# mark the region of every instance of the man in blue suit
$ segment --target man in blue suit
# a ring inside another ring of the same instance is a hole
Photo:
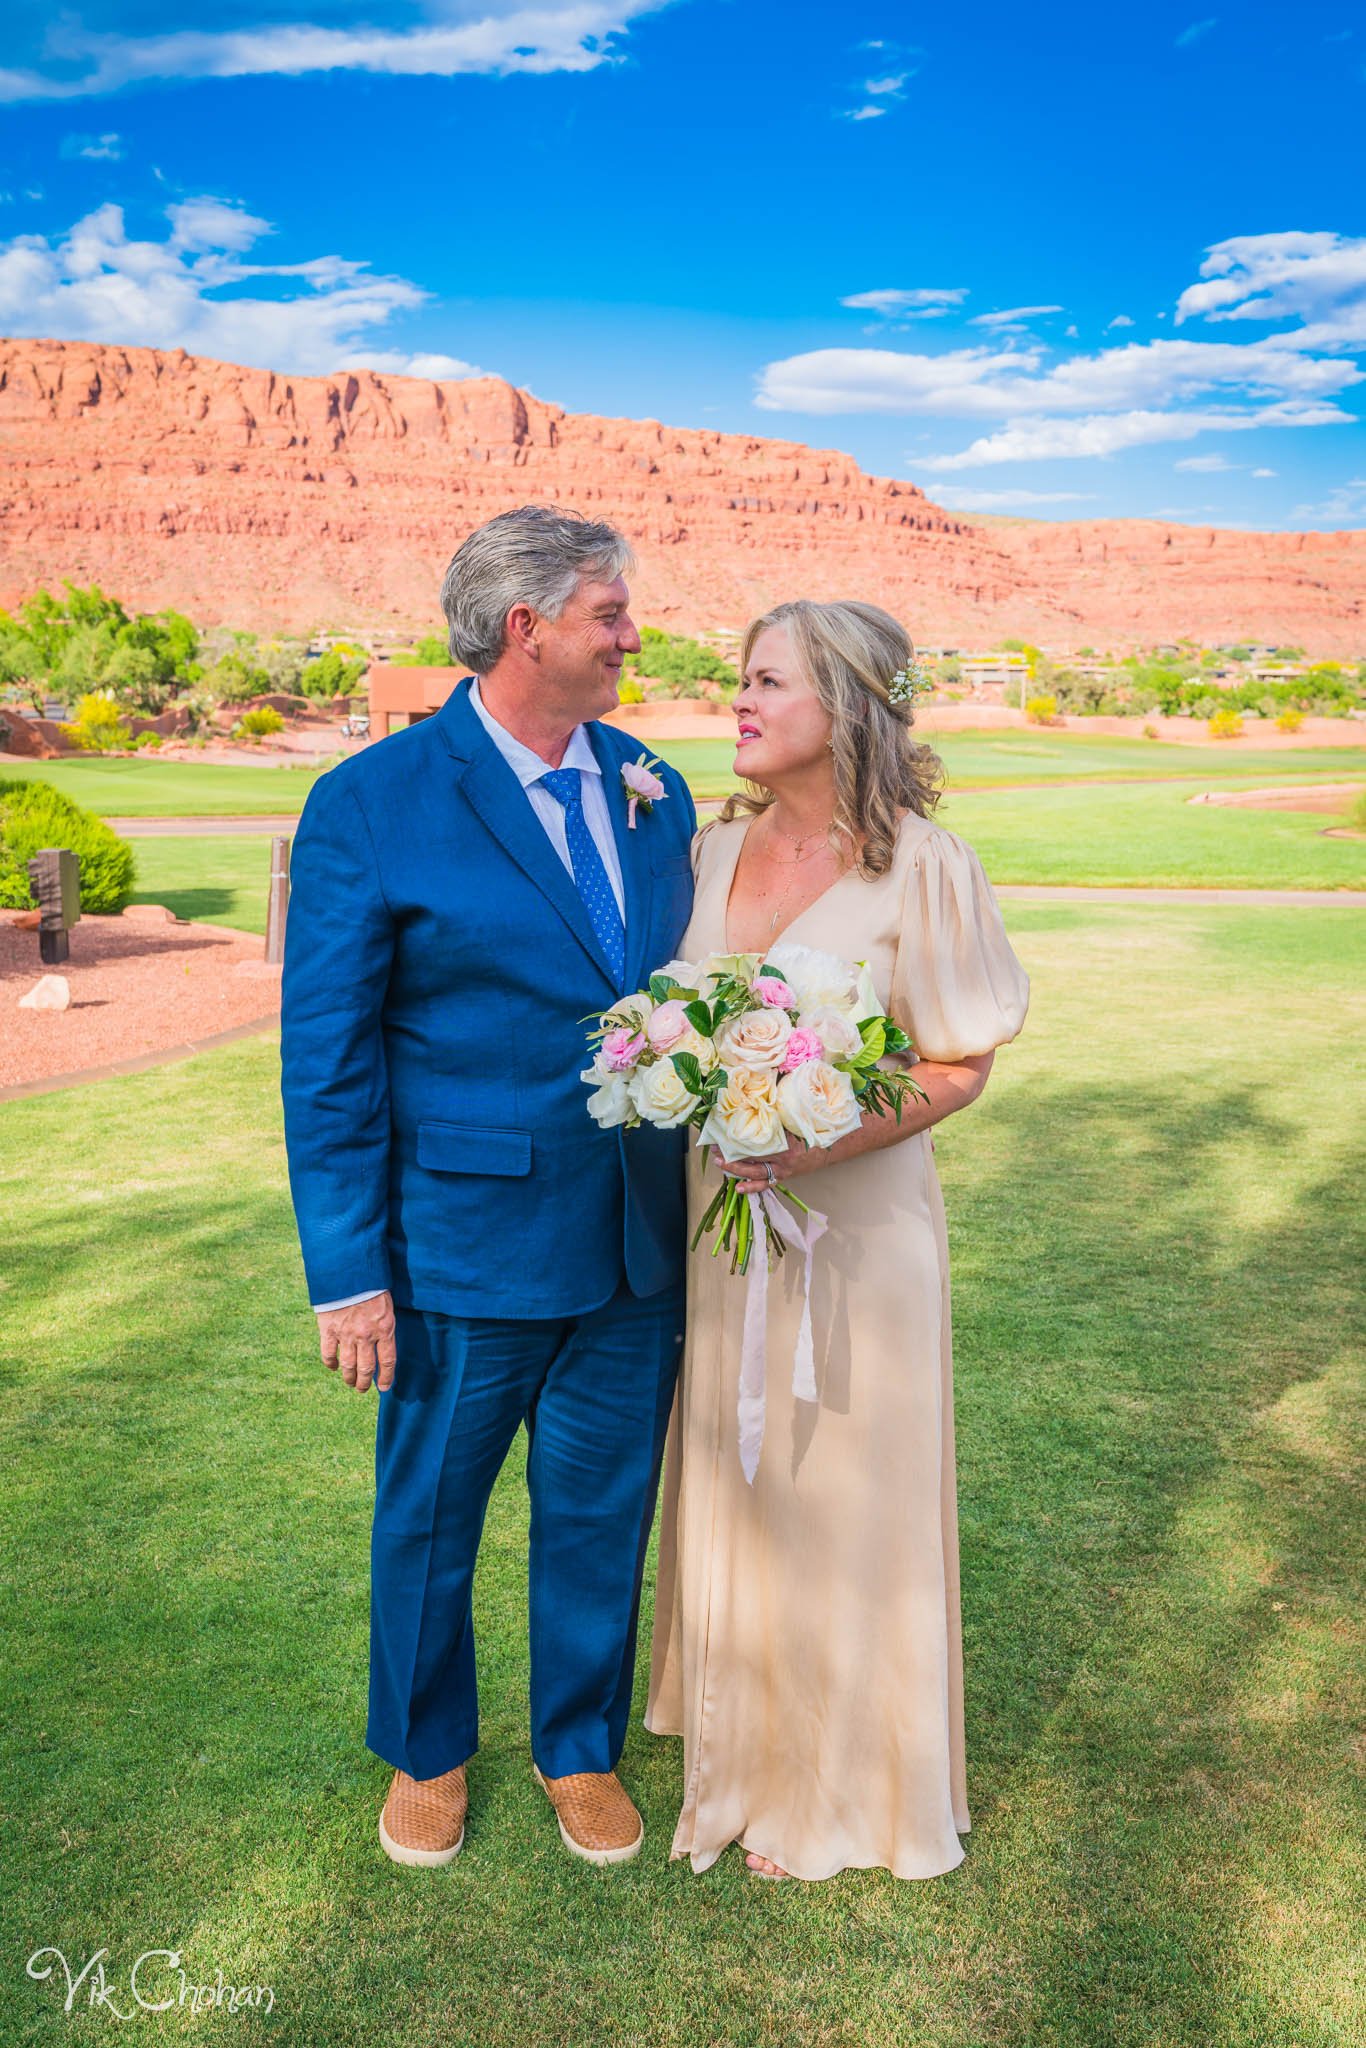
[[[628,1860],[644,1839],[641,1818],[615,1773],[629,1715],[640,1582],[683,1331],[685,1230],[682,1131],[599,1129],[587,1113],[585,1021],[675,955],[691,910],[693,801],[672,769],[652,810],[630,811],[622,771],[640,748],[598,719],[616,706],[623,657],[640,649],[624,578],[631,550],[611,526],[534,505],[501,515],[471,535],[452,559],[441,591],[453,655],[471,670],[438,714],[340,764],[313,787],[295,841],[283,991],[282,1080],[291,1187],[324,1362],[357,1390],[378,1386],[368,1745],[395,1768],[379,1827],[384,1850],[401,1864],[445,1865],[460,1851],[467,1807],[465,1763],[478,1745],[471,1583],[488,1496],[520,1425],[528,1430],[531,1754],[568,1848],[596,1864]]]

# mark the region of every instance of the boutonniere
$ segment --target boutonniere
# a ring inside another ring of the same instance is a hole
[[[642,809],[648,816],[655,802],[667,796],[666,786],[655,771],[661,764],[643,752],[638,762],[622,764],[621,777],[628,804],[628,829],[635,829],[637,809]]]

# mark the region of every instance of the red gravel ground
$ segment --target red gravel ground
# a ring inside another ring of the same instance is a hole
[[[70,959],[60,967],[46,970],[40,961],[37,932],[15,928],[15,913],[0,912],[0,1090],[171,1051],[279,1012],[279,978],[262,967],[263,940],[221,927],[194,923],[152,923],[140,919],[84,916],[70,935]],[[70,981],[72,1001],[66,1012],[20,1010],[18,1000],[46,972],[61,973]],[[257,972],[237,972],[242,962],[257,963]]]

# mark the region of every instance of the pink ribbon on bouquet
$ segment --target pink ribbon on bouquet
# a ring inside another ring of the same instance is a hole
[[[817,1401],[810,1293],[814,1247],[827,1228],[828,1217],[808,1209],[801,1224],[772,1190],[747,1195],[752,1229],[752,1257],[748,1274],[739,1382],[738,1417],[740,1459],[746,1481],[754,1484],[765,1428],[768,1264],[764,1215],[787,1244],[803,1254],[802,1312],[793,1364],[792,1390],[795,1400]]]

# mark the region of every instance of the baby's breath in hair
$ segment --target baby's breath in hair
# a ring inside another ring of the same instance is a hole
[[[887,686],[888,701],[893,704],[913,705],[918,696],[932,694],[935,687],[934,679],[918,658],[913,657],[895,672]]]

